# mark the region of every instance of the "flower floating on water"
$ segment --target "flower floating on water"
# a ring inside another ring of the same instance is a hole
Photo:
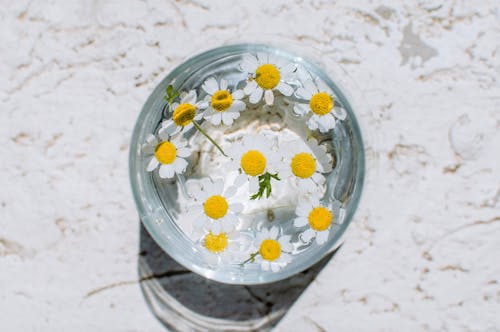
[[[183,158],[188,158],[192,151],[187,147],[187,142],[179,137],[172,138],[169,131],[176,128],[170,128],[170,130],[164,130],[158,134],[159,140],[155,135],[150,135],[143,147],[143,151],[147,154],[152,156],[147,166],[147,171],[151,172],[159,166],[159,176],[162,178],[171,178],[176,174],[183,174],[189,163]]]
[[[261,268],[265,271],[271,270],[271,271],[276,272],[288,264],[291,260],[290,252],[292,251],[293,247],[290,242],[291,236],[287,235],[279,236],[279,230],[276,226],[270,229],[264,228],[257,234],[254,245],[258,250],[250,256],[250,258],[242,264],[255,261],[260,262]]]
[[[290,81],[297,66],[293,63],[285,63],[280,59],[271,55],[263,54],[258,54],[257,57],[251,54],[247,54],[242,57],[241,69],[249,74],[250,78],[244,90],[249,97],[250,103],[255,104],[262,100],[262,94],[267,105],[273,105],[274,101],[274,90],[281,92],[284,96],[289,96],[293,94],[293,88],[286,82]]]
[[[303,87],[298,88],[295,94],[297,97],[308,101],[308,104],[300,103],[296,103],[294,107],[294,112],[299,115],[305,115],[311,113],[311,117],[308,119],[307,124],[310,129],[313,130],[319,129],[320,132],[325,133],[334,128],[336,123],[336,119],[340,120],[344,120],[347,115],[344,109],[338,106],[334,98],[331,89],[318,78],[314,81],[311,79],[306,79],[303,83]]]
[[[284,155],[284,159],[280,166],[279,174],[283,179],[290,178],[296,181],[300,190],[304,192],[312,192],[317,190],[323,186],[325,182],[325,177],[320,173],[327,173],[331,171],[332,167],[332,159],[331,155],[327,154],[326,147],[318,144],[316,140],[312,138],[302,144],[296,141],[284,143],[279,149]]]
[[[219,262],[223,264],[228,264],[232,262],[235,258],[235,254],[238,248],[234,233],[225,233],[227,232],[214,233],[210,231],[202,237],[201,243],[205,250],[203,254],[205,259],[209,264],[214,265],[218,264]]]
[[[235,181],[235,185],[240,185],[247,181],[249,182],[249,189],[252,194],[251,199],[261,198],[264,196],[269,197],[272,191],[271,179],[280,181],[277,171],[279,167],[280,155],[275,151],[276,143],[275,141],[265,136],[246,136],[240,141],[233,144],[228,153],[232,160],[232,168],[240,169],[242,173],[238,177]]]
[[[224,181],[220,179],[213,181],[209,179],[203,179],[200,186],[192,188],[191,193],[197,204],[190,207],[189,212],[194,219],[193,224],[195,228],[202,228],[207,229],[216,234],[223,232],[229,232],[233,230],[238,222],[238,215],[243,209],[243,204],[230,202],[230,200],[235,194],[238,188],[232,186],[225,188]]]
[[[160,133],[165,130],[175,134],[182,130],[186,131],[192,128],[193,126],[207,138],[213,145],[217,147],[222,154],[226,156],[225,152],[222,149],[200,126],[197,121],[201,120],[202,116],[200,110],[204,109],[208,107],[208,101],[197,101],[197,95],[195,90],[192,90],[188,93],[184,92],[180,94],[180,104],[175,102],[171,104],[171,110],[173,110],[172,119],[163,122],[162,127],[159,132]],[[170,103],[179,94],[173,90],[169,91],[167,87],[167,94],[166,98]]]
[[[316,238],[316,243],[320,245],[326,242],[329,236],[330,229],[334,219],[334,215],[330,209],[321,203],[317,197],[313,197],[308,200],[300,201],[295,211],[297,216],[294,221],[294,226],[297,227],[310,226],[302,233],[301,237],[304,242],[309,242],[312,238]]]
[[[245,103],[241,100],[244,96],[243,90],[237,90],[232,93],[228,90],[227,80],[221,79],[219,83],[213,78],[208,78],[201,87],[208,94],[209,106],[202,116],[214,125],[219,125],[222,123],[229,126],[240,116],[240,112],[244,110],[246,107]]]

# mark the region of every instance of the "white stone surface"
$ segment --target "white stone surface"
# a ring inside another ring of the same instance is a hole
[[[162,331],[142,300],[137,281],[138,223],[128,183],[127,153],[132,127],[146,97],[169,70],[196,52],[246,34],[271,33],[300,41],[305,47],[316,46],[342,64],[359,86],[366,102],[357,114],[363,126],[368,164],[364,200],[341,250],[278,326],[277,331],[500,331],[500,154],[500,7],[498,1],[253,1],[42,1],[4,0],[0,9],[0,156],[0,331]]]

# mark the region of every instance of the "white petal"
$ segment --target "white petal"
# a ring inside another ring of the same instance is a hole
[[[167,165],[164,164],[160,166],[159,175],[162,178],[171,178],[174,176],[175,172],[174,168],[172,164],[169,164]]]
[[[264,96],[266,104],[269,105],[273,105],[274,101],[274,94],[272,90],[268,89],[269,90],[265,90]]]
[[[244,89],[244,93],[247,95],[250,95],[258,86],[256,82],[252,80],[253,81],[248,81]]]
[[[233,116],[230,114],[232,113],[224,112],[221,114],[221,118],[224,125],[231,126],[234,121]],[[239,117],[239,113],[235,113],[238,114]]]
[[[309,228],[310,229],[308,229],[302,233],[300,237],[302,241],[306,242],[306,243],[310,241],[316,234],[317,233],[313,230]]]
[[[213,265],[217,265],[218,263],[219,256],[215,254],[208,252],[206,252],[203,257],[206,263],[213,266]]]
[[[199,109],[206,109],[208,106],[209,105],[207,101],[201,100],[203,101],[199,101],[195,103],[196,108]],[[198,117],[195,116],[195,119],[198,120],[200,120],[196,118]]]
[[[264,64],[269,63],[269,53],[260,52],[258,53],[257,54],[257,59],[259,64]]]
[[[193,226],[197,228],[201,228],[205,225],[207,220],[205,216],[203,215],[198,215],[198,217],[193,219]]]
[[[255,104],[259,102],[261,100],[263,92],[263,89],[259,87],[256,87],[250,95],[249,99],[250,103]]]
[[[209,120],[213,125],[220,125],[221,121],[222,121],[222,117],[221,113],[216,113],[211,116]]]
[[[164,138],[161,136],[160,137],[165,140],[168,139],[168,136],[171,136],[174,132],[176,130],[177,126],[174,122],[169,122],[160,129],[158,133],[159,133],[159,135],[162,135],[167,138]]]
[[[211,190],[213,194],[219,195],[222,194],[224,187],[224,181],[221,179],[217,179],[213,181],[212,188]]]
[[[306,90],[311,96],[319,92],[316,86],[312,80],[306,80],[303,84]]]
[[[153,156],[147,166],[147,171],[150,172],[154,170],[159,164],[159,163],[155,156]]]
[[[245,54],[242,58],[241,67],[243,70],[249,73],[254,73],[256,70],[258,66],[258,61],[255,56],[249,54]]]
[[[258,178],[256,177],[250,177],[249,180],[249,190],[251,194],[253,194],[257,193],[259,189],[259,185]]]
[[[273,226],[270,230],[269,235],[271,239],[276,239],[278,235],[279,231],[279,229],[275,226]]]
[[[310,108],[309,109],[309,105],[300,103],[295,103],[294,108],[293,107],[294,113],[296,113],[298,115],[304,115],[309,112]]]
[[[308,224],[308,222],[307,218],[303,217],[297,217],[299,218],[295,218],[294,222],[294,226],[297,227],[302,227]]]
[[[320,131],[320,132],[325,133],[334,128],[335,126],[335,119],[332,114],[327,114],[325,115],[320,117],[319,121],[318,122],[318,127]]]
[[[213,222],[210,228],[211,231],[215,234],[219,234],[222,230],[222,226],[220,221],[216,221],[214,222]]]
[[[295,211],[297,215],[302,217],[306,217],[309,215],[311,208],[312,210],[312,205],[308,202],[305,200],[303,200],[298,203],[298,204]]]
[[[270,267],[270,263],[268,261],[264,260],[261,262],[261,266],[262,270],[267,271],[269,271]]]
[[[299,87],[295,92],[295,96],[301,99],[310,100],[313,94],[311,93],[306,89],[302,87]]]
[[[274,263],[274,262],[270,264],[272,272],[276,272],[280,270],[281,269],[281,265],[277,263]]]
[[[281,82],[277,85],[276,89],[284,95],[286,96],[290,96],[292,95],[294,91],[292,87],[285,83]]]
[[[319,117],[315,115],[313,115],[307,122],[308,127],[312,130],[314,130],[318,129],[318,121]]]
[[[347,116],[347,115],[346,111],[342,108],[335,108],[334,106],[334,110],[333,108],[332,112],[336,118],[338,118],[340,120],[345,120]]]
[[[178,157],[182,157],[185,158],[190,156],[191,152],[192,151],[188,148],[181,148],[177,150],[177,155]]]
[[[232,231],[235,227],[235,225],[237,221],[237,219],[234,220],[232,214],[230,218],[225,218],[227,219],[221,222],[222,226],[222,230],[227,233]],[[229,217],[229,215],[227,216]]]
[[[244,207],[245,206],[241,203],[234,203],[229,206],[229,208],[230,210],[236,213],[239,213],[243,211]]]
[[[324,230],[326,231],[317,232],[316,241],[318,245],[320,245],[326,242],[329,236],[329,230]]]
[[[237,190],[237,187],[235,186],[231,186],[229,187],[228,187],[224,193],[224,197],[228,198],[233,197]]]
[[[195,90],[191,90],[183,99],[182,97],[182,103],[188,103],[194,105],[196,103],[196,99],[197,95]]]
[[[269,229],[267,228],[263,228],[261,231],[262,238],[265,239],[269,239]]]
[[[244,184],[246,181],[248,177],[246,174],[242,173],[243,174],[238,175],[234,182],[234,185],[238,187]]]
[[[226,80],[225,79],[221,79],[220,81],[220,85],[219,89],[222,90],[227,90],[228,86],[228,84]]]
[[[244,110],[246,108],[246,104],[243,101],[239,100],[234,100],[233,103],[232,107],[234,107],[234,110],[239,112]]]
[[[202,88],[204,91],[210,95],[212,95],[217,91],[219,90],[219,86],[215,78],[214,77],[210,77],[203,83]]]
[[[239,89],[237,90],[235,90],[232,94],[232,98],[238,100],[243,98],[245,94],[244,94],[243,90]]]
[[[173,164],[176,173],[179,174],[183,173],[185,170],[188,164],[186,160],[182,158],[176,158],[176,159]]]

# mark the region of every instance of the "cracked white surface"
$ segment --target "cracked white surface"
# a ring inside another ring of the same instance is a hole
[[[305,47],[316,46],[343,65],[359,86],[367,104],[356,113],[363,126],[368,164],[368,175],[362,204],[341,250],[279,325],[277,331],[387,331],[398,330],[500,331],[500,189],[500,82],[500,9],[497,1],[390,1],[383,4],[370,1],[253,1],[237,2],[213,1],[18,1],[3,1],[0,11],[0,132],[1,136],[0,247],[0,325],[4,331],[161,331],[161,327],[145,307],[136,281],[138,225],[127,176],[127,152],[131,131],[140,108],[151,90],[171,68],[200,50],[246,34],[272,33],[301,41]]]

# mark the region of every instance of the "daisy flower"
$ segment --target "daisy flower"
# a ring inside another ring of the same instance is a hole
[[[143,150],[146,154],[151,156],[147,166],[147,171],[151,172],[159,167],[159,176],[162,178],[171,178],[176,174],[182,174],[186,169],[189,163],[183,158],[188,158],[192,151],[186,146],[187,142],[179,137],[171,138],[171,132],[176,128],[172,128],[169,130],[164,130],[160,133],[158,133],[158,137],[151,135],[146,139],[146,142],[143,146]]]
[[[219,125],[222,123],[229,126],[240,116],[240,112],[244,110],[246,107],[245,103],[241,100],[244,96],[243,90],[237,90],[232,93],[228,90],[227,80],[221,79],[219,83],[213,78],[209,78],[203,83],[202,88],[208,95],[206,100],[209,100],[209,105],[203,116],[205,119],[214,125]]]
[[[329,87],[318,78],[316,80],[306,79],[303,83],[303,87],[298,88],[295,93],[296,97],[303,99],[309,102],[308,104],[302,103],[296,103],[294,107],[294,112],[299,115],[303,116],[311,113],[311,115],[307,122],[308,127],[312,130],[319,129],[320,132],[325,133],[334,128],[336,123],[336,119],[340,120],[344,120],[347,115],[345,110],[337,105],[333,97],[333,93]]]
[[[284,143],[280,149],[281,152],[284,156],[279,173],[282,179],[289,178],[294,179],[298,185],[299,189],[303,192],[311,192],[315,191],[325,183],[325,176],[321,173],[329,173],[332,169],[332,156],[328,154],[324,145],[318,145],[317,139],[311,138],[304,143],[306,144],[300,144],[296,141]]]
[[[237,190],[235,186],[225,188],[224,181],[220,179],[213,181],[209,179],[205,179],[201,181],[201,186],[193,187],[191,191],[192,196],[196,200],[196,204],[189,207],[189,212],[192,218],[194,218],[193,226],[198,229],[202,228],[207,229],[216,234],[223,232],[229,232],[233,230],[238,222],[238,215],[243,209],[243,204],[239,203],[232,203],[228,200],[234,196]]]
[[[159,131],[168,130],[174,135],[183,129],[186,131],[192,128],[195,121],[201,120],[202,117],[201,110],[207,108],[208,104],[206,101],[197,101],[197,94],[195,90],[192,90],[187,93],[183,92],[180,96],[180,103],[175,102],[171,104],[172,115],[172,119],[168,120],[162,122],[162,127]]]
[[[242,57],[241,69],[249,74],[249,80],[244,90],[245,94],[249,95],[249,99],[250,103],[255,104],[262,100],[262,94],[267,105],[273,105],[274,101],[274,91],[276,90],[286,96],[290,96],[293,92],[293,88],[285,82],[290,81],[297,66],[293,63],[286,63],[273,55],[263,54],[258,54],[257,57],[251,54],[247,54]]]
[[[294,219],[294,227],[301,227],[308,226],[306,230],[301,235],[301,239],[305,242],[309,242],[312,238],[316,238],[316,243],[320,245],[326,242],[329,236],[331,226],[333,222],[334,216],[330,208],[327,207],[322,204],[316,196],[307,200],[301,201],[300,200],[295,212],[298,217]]]
[[[217,265],[219,262],[223,264],[229,264],[235,260],[235,254],[238,249],[238,245],[233,233],[219,232],[221,233],[215,233],[211,232],[206,233],[201,240],[201,245],[203,246],[204,250],[202,254],[206,262],[211,265]]]
[[[260,263],[262,270],[267,271],[272,270],[270,271],[276,272],[288,264],[291,260],[290,252],[292,251],[293,247],[290,242],[291,236],[289,235],[279,237],[279,230],[276,226],[270,229],[264,228],[257,235],[255,241],[255,246],[259,250],[251,256]]]
[[[235,179],[235,185],[239,186],[248,181],[250,193],[256,193],[250,197],[252,199],[261,198],[265,193],[268,198],[271,193],[271,179],[280,180],[277,170],[278,170],[281,157],[274,149],[276,145],[276,141],[264,136],[245,136],[241,141],[234,143],[228,151],[228,155],[232,158],[231,167],[234,169],[239,169],[242,173]]]

